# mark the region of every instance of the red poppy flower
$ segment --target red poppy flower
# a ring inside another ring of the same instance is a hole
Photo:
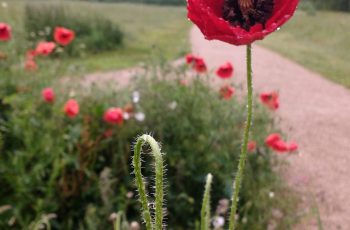
[[[287,143],[282,140],[277,140],[279,141],[274,142],[272,146],[270,146],[271,148],[277,152],[282,153],[284,153],[288,151],[288,147]]]
[[[37,54],[35,50],[28,50],[26,53],[26,58],[29,59],[34,59]]]
[[[217,76],[223,79],[225,79],[230,78],[233,74],[234,69],[233,68],[232,64],[229,62],[228,62],[224,64],[218,68],[216,72]]]
[[[27,58],[25,62],[25,67],[24,65],[25,70],[30,71],[34,71],[38,69],[38,67],[35,61],[34,60],[34,59]]]
[[[196,58],[195,56],[191,54],[187,54],[185,58],[186,59],[186,63],[188,64],[192,64]]]
[[[298,150],[298,146],[296,142],[292,142],[288,144],[288,151],[289,151],[293,152]]]
[[[55,95],[53,89],[51,88],[46,88],[42,90],[42,97],[45,102],[49,103],[53,103],[55,99]]]
[[[9,41],[11,38],[11,28],[8,24],[4,23],[0,23],[0,41]]]
[[[281,153],[297,151],[298,149],[298,145],[294,142],[289,143],[289,144],[282,140],[280,135],[276,133],[273,133],[268,136],[265,141],[265,144],[275,151]]]
[[[48,42],[42,41],[44,42],[39,42],[37,46],[35,51],[36,53],[36,54],[40,55],[47,56],[52,53],[56,46],[57,45],[53,42]]]
[[[71,99],[67,101],[64,106],[64,111],[67,116],[71,118],[72,118],[76,117],[79,113],[80,107],[79,109],[79,105],[77,101],[73,99]]]
[[[220,88],[220,94],[222,98],[227,100],[231,99],[235,92],[235,90],[232,86],[228,85],[226,85]]]
[[[276,133],[273,133],[269,135],[265,140],[266,145],[270,146],[277,141],[281,140],[281,136],[280,135]]]
[[[261,102],[267,106],[269,108],[273,110],[277,110],[279,107],[279,101],[278,94],[276,92],[266,93],[267,92],[260,94],[260,98]]]
[[[255,141],[251,141],[249,142],[247,147],[249,152],[254,152],[256,150],[257,144]]]
[[[257,40],[261,40],[267,35],[275,31],[290,19],[294,13],[298,4],[299,0],[215,0],[188,0],[188,18],[197,25],[204,35],[209,40],[219,40],[236,45],[242,45],[249,44]]]
[[[277,152],[283,153],[288,151],[288,147],[286,143],[282,140],[280,135],[276,133],[272,133],[274,134],[271,134],[266,138],[265,143],[268,146],[272,149]]]
[[[63,46],[67,46],[69,44],[74,40],[75,36],[75,32],[66,28],[62,27],[56,27],[54,33],[54,40],[59,44]]]
[[[107,110],[104,115],[104,121],[111,124],[116,124],[121,125],[123,122],[123,110],[120,108],[111,108]]]
[[[194,63],[194,70],[195,68],[196,72],[201,73],[205,73],[207,71],[207,67],[206,64],[202,58],[195,58]]]

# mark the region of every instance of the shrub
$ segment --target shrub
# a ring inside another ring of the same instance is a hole
[[[123,34],[117,25],[104,17],[93,14],[83,14],[74,10],[58,4],[28,3],[25,8],[25,16],[24,21],[25,27],[28,37],[28,39],[33,41],[44,40],[53,41],[53,31],[56,26],[62,26],[74,30],[77,38],[73,46],[66,47],[67,51],[70,55],[77,55],[83,51],[92,52],[107,51],[111,49],[116,48],[122,44]]]
[[[107,229],[111,225],[107,220],[110,213],[120,210],[125,212],[129,220],[139,220],[139,203],[132,199],[135,188],[133,181],[131,162],[131,146],[137,134],[150,132],[163,143],[162,148],[166,154],[167,182],[168,224],[178,229],[194,229],[199,217],[206,173],[212,172],[215,179],[211,195],[214,205],[221,199],[231,197],[232,178],[238,155],[240,143],[240,133],[244,120],[244,106],[238,99],[222,100],[205,79],[195,78],[187,87],[178,83],[186,74],[182,68],[167,68],[150,71],[126,89],[115,91],[108,88],[101,90],[97,88],[79,90],[82,85],[70,85],[55,84],[56,100],[54,104],[48,104],[40,98],[41,89],[47,86],[48,80],[42,82],[38,76],[24,80],[18,76],[11,76],[12,90],[2,93],[2,100],[7,109],[1,112],[3,117],[0,128],[3,144],[0,165],[0,205],[10,205],[11,209],[0,215],[0,228],[8,228],[8,220],[14,218],[14,228],[23,228],[49,214],[54,213],[58,217],[50,221],[53,229]],[[271,128],[271,120],[264,109],[257,104],[254,125],[253,135],[259,147],[255,153],[250,155],[240,203],[240,229],[266,229],[271,217],[272,207],[286,214],[293,211],[285,201],[285,189],[273,169],[275,159],[264,145],[264,139]],[[110,107],[123,107],[126,105],[134,111],[135,117],[125,121],[123,125],[110,126],[102,120],[105,111]],[[73,119],[65,117],[62,108],[70,93],[79,102],[81,110],[79,116]],[[279,223],[283,230],[289,219],[284,217]],[[147,175],[152,174],[151,166],[146,166],[143,173]],[[137,94],[131,97],[133,90],[139,91],[141,101],[137,102]],[[269,198],[270,191],[276,194],[274,199]]]

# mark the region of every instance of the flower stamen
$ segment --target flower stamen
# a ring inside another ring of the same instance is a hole
[[[238,0],[238,4],[241,10],[242,11],[246,11],[252,8],[253,8],[253,0]]]
[[[223,6],[223,17],[226,21],[230,22],[231,25],[236,26],[240,26],[247,31],[249,31],[251,27],[257,24],[262,24],[264,28],[267,21],[271,16],[273,12],[274,4],[274,0],[225,0]]]

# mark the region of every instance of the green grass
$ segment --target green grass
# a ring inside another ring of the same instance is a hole
[[[188,32],[191,25],[188,21],[186,15],[186,9],[183,7],[173,7],[169,6],[165,7],[148,5],[120,3],[119,4],[105,3],[67,2],[62,3],[79,12],[100,14],[110,19],[118,24],[125,34],[124,45],[120,48],[110,52],[106,52],[95,55],[88,55],[79,59],[67,59],[63,62],[69,65],[77,65],[85,71],[95,71],[115,69],[130,67],[142,62],[146,62],[156,54],[161,56],[168,60],[174,59],[184,54],[188,49]],[[24,37],[23,26],[22,16],[23,17],[25,1],[9,2],[9,6],[5,9],[0,7],[0,20],[9,22],[16,31]]]
[[[87,57],[84,62],[93,69],[105,69],[119,67],[123,68],[134,65],[151,57],[153,53],[158,53],[167,59],[174,59],[184,54],[188,48],[188,32],[191,25],[187,20],[186,15],[186,9],[182,7],[166,7],[132,4],[102,4],[100,3],[92,4],[73,3],[80,4],[88,10],[92,10],[102,13],[120,25],[122,29],[126,34],[125,44],[123,48],[115,52],[107,53],[91,57]]]
[[[283,55],[312,70],[321,74],[333,81],[350,88],[350,66],[349,62],[350,58],[350,13],[322,12],[317,12],[315,16],[309,15],[302,11],[298,11],[293,19],[279,31],[258,43]]]

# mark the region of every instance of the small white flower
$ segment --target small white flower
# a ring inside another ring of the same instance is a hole
[[[31,32],[30,35],[31,37],[35,38],[36,37],[36,33],[35,32]]]
[[[117,219],[118,215],[118,214],[114,212],[110,214],[109,219],[111,221],[115,221]]]
[[[130,118],[130,114],[126,112],[124,112],[123,115],[123,119],[125,120],[129,120]]]
[[[274,192],[270,191],[269,194],[269,196],[271,199],[274,198],[275,195]]]
[[[145,114],[141,112],[139,112],[134,115],[134,116],[136,120],[141,122],[145,120]]]
[[[64,52],[64,49],[60,47],[56,48],[55,52],[57,53],[61,53]]]
[[[282,219],[284,216],[283,212],[280,210],[276,208],[273,208],[271,212],[271,213],[275,220],[276,219]]]
[[[222,215],[226,214],[229,208],[230,201],[228,199],[224,198],[224,199],[219,200],[216,210],[216,214],[220,215],[220,214]]]
[[[174,101],[170,103],[169,103],[168,107],[170,108],[168,109],[175,110],[177,107],[177,103],[178,102]]]
[[[221,216],[216,216],[215,218],[214,216],[212,223],[213,223],[214,229],[219,229],[223,227],[225,223],[225,219]]]
[[[141,228],[139,223],[135,221],[131,222],[130,226],[130,230],[140,230]]]
[[[39,36],[45,36],[45,32],[44,31],[40,31],[38,32]]]
[[[135,194],[131,191],[129,191],[128,193],[127,191],[126,197],[129,199],[131,199],[134,195]]]
[[[51,34],[51,27],[47,26],[45,27],[45,31],[47,35]]]
[[[71,90],[69,93],[69,97],[73,97],[71,98],[75,97],[76,94],[74,90]]]
[[[1,5],[3,8],[7,8],[8,6],[9,5],[5,2],[2,2]]]
[[[134,104],[135,102],[135,104],[139,102],[140,98],[140,93],[138,91],[134,91],[132,94],[132,100]]]

